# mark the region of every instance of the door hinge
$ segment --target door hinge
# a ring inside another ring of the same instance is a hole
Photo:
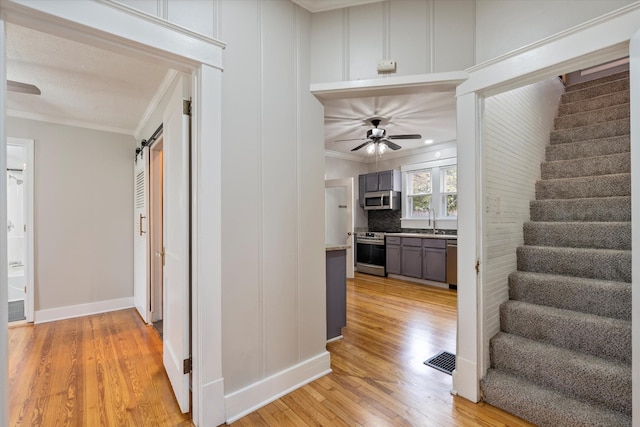
[[[478,259],[476,262],[475,269],[477,274],[479,274],[480,267],[480,263]]]
[[[192,372],[192,359],[190,356],[188,359],[184,359],[183,362],[183,374],[188,374]]]
[[[183,100],[183,114],[186,115],[191,116],[192,110],[191,104],[191,100],[185,100],[187,99]]]

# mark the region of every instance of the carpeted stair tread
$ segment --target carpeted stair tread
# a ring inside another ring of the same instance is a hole
[[[503,409],[541,427],[630,427],[632,423],[630,416],[616,411],[612,411],[602,407],[588,404],[582,401],[568,397],[564,394],[541,387],[529,381],[491,368],[481,381],[482,399],[492,405]]]
[[[596,123],[601,123],[609,121],[622,119],[630,117],[630,103],[626,103],[593,110],[576,112],[570,115],[558,116],[555,120],[555,129],[565,129],[583,126]]]
[[[631,200],[630,196],[617,196],[611,197],[535,200],[530,202],[530,217],[532,221],[583,221],[622,222],[631,221]]]
[[[611,93],[629,90],[629,77],[622,77],[609,81],[593,81],[593,83],[583,88],[578,87],[574,87],[573,90],[568,90],[561,96],[561,103],[570,103],[600,96],[607,93]]]
[[[631,322],[623,320],[599,316],[551,307],[510,300],[500,305],[500,328],[502,332],[518,335],[529,339],[536,340],[563,348],[625,363],[631,363]]]
[[[509,298],[513,300],[602,316],[631,321],[632,306],[631,299],[631,283],[621,282],[540,273],[520,271],[509,274]]]
[[[572,397],[631,415],[632,403],[631,364],[604,359],[511,334],[499,333],[490,341],[491,367],[510,374],[516,375],[544,387],[554,389]]]
[[[629,70],[624,70],[626,71],[622,71],[595,79],[569,85],[565,87],[565,92],[573,92],[581,90],[590,87],[602,85],[604,83],[610,82],[612,81],[629,79]]]
[[[558,110],[558,116],[560,117],[586,111],[596,110],[616,105],[624,104],[630,102],[630,90],[624,90],[619,92],[609,93],[592,98],[564,104],[560,104]]]
[[[532,246],[521,246],[516,249],[517,257],[517,270],[549,274],[553,274],[625,282],[631,283],[631,250],[596,249]]]
[[[553,130],[550,135],[550,144],[556,144],[567,143],[581,141],[591,139],[605,138],[630,134],[630,118],[615,120],[602,123],[595,123],[573,128]]]
[[[540,200],[545,199],[563,199],[626,196],[631,196],[631,173],[624,173],[622,174],[616,174],[593,176],[551,179],[541,180],[536,182],[535,187],[536,199]]]
[[[618,153],[606,155],[567,160],[560,160],[544,162],[541,165],[541,175],[542,179],[551,179],[618,174],[631,172],[629,153]]]
[[[546,222],[534,221],[523,224],[525,245],[583,248],[615,249],[622,250],[631,250],[631,222]]]
[[[592,139],[582,141],[551,145],[546,146],[546,160],[551,161],[566,160],[614,154],[619,153],[630,153],[630,135],[623,135],[608,138]]]

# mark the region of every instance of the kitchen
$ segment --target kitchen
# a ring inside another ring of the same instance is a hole
[[[359,273],[388,277],[441,288],[456,289],[457,219],[456,165],[457,159],[456,124],[454,90],[449,91],[389,95],[325,101],[325,179],[330,180],[353,178],[353,212],[354,236],[347,241],[356,248],[352,262]],[[383,131],[385,136],[401,147],[397,149],[382,147],[383,143],[371,143],[374,129]],[[329,220],[326,227],[333,227]]]

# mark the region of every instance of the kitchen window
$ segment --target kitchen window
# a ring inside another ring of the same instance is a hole
[[[403,173],[403,189],[402,228],[430,228],[434,225],[430,221],[429,210],[433,210],[430,217],[436,219],[436,229],[455,229],[457,225],[457,167],[455,158],[441,160],[412,165],[406,165],[402,167]]]

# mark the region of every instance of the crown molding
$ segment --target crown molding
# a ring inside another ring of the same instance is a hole
[[[35,113],[24,112],[15,110],[11,110],[7,109],[7,117],[25,119],[49,123],[59,125],[75,127],[99,131],[121,134],[131,136],[133,137],[135,132],[133,129],[129,129],[107,126],[101,124],[76,120],[71,120]]]

